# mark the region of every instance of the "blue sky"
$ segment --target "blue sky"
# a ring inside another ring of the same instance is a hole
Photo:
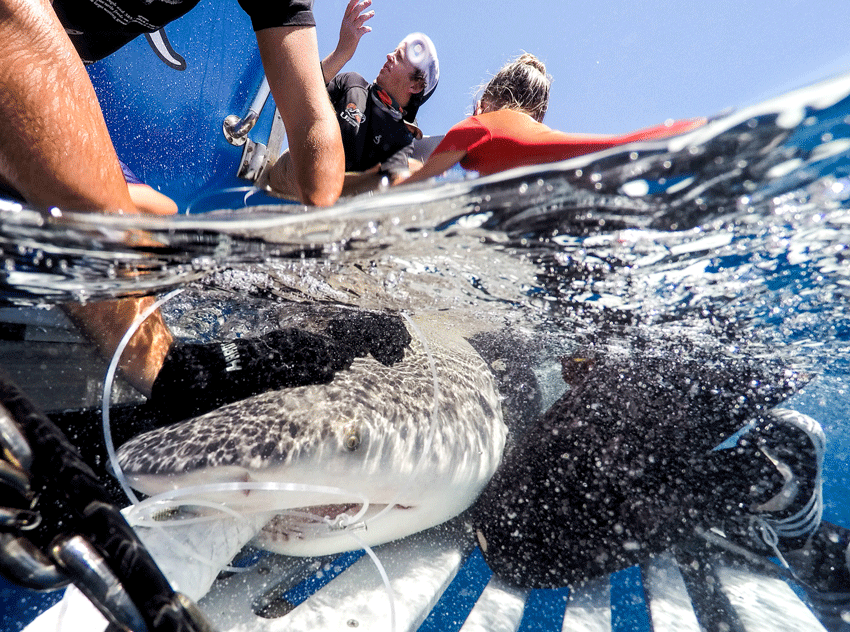
[[[697,3],[656,0],[598,0],[580,3],[573,0],[529,0],[517,2],[471,0],[410,2],[405,0],[373,0],[372,32],[365,35],[355,56],[344,69],[358,72],[373,81],[388,52],[410,31],[424,31],[435,41],[441,64],[441,81],[433,98],[420,110],[419,121],[426,134],[440,134],[471,112],[474,90],[506,61],[526,50],[542,58],[554,80],[546,124],[568,132],[617,133],[675,118],[712,114],[727,108],[746,105],[838,72],[850,72],[850,3],[845,0],[713,0]],[[347,0],[316,0],[314,10],[318,25],[320,54],[325,55],[335,47]]]

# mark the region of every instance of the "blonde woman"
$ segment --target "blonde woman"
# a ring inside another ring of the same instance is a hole
[[[547,127],[542,122],[548,107],[551,80],[542,61],[531,54],[526,53],[504,66],[486,85],[473,116],[452,127],[432,153],[423,168],[404,181],[409,184],[440,175],[458,163],[465,169],[487,175],[517,167],[559,161],[639,140],[656,139],[679,134],[704,124],[705,118],[675,121],[623,135],[602,135],[568,134]]]

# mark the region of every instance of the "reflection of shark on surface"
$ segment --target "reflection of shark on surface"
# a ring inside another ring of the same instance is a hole
[[[823,466],[826,449],[825,434],[817,419],[781,405],[814,376],[786,364],[774,354],[749,353],[717,331],[711,338],[680,336],[673,329],[648,335],[632,331],[625,342],[603,336],[578,353],[562,357],[562,376],[569,389],[515,441],[475,505],[470,517],[488,567],[504,581],[522,588],[575,588],[631,566],[644,565],[665,552],[711,567],[724,554],[747,567],[782,575],[805,591],[813,614],[831,631],[845,630],[850,606],[850,531],[823,520]],[[806,613],[808,623],[792,629],[824,629]],[[753,589],[768,591],[758,580]]]
[[[243,534],[232,542],[232,547],[256,532],[255,544],[286,555],[314,556],[356,549],[397,539],[445,522],[468,508],[495,472],[500,461],[507,433],[495,378],[481,358],[456,329],[441,322],[419,319],[407,322],[413,340],[402,361],[389,368],[369,357],[356,359],[350,370],[339,372],[331,383],[273,391],[222,407],[204,415],[139,435],[119,448],[120,466],[134,488],[152,495],[209,484],[237,484],[229,490],[206,494],[196,489],[180,501],[190,505],[199,499],[223,503],[228,509],[251,517],[251,528],[237,518],[226,519]],[[276,491],[260,491],[259,485],[284,487]]]

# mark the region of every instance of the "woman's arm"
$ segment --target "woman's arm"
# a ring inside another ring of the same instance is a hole
[[[418,183],[441,175],[464,159],[467,154],[466,150],[451,150],[437,154],[433,154],[428,158],[423,167],[407,178],[394,183],[398,185]]]

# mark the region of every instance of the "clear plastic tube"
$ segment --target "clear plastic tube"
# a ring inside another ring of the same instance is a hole
[[[119,465],[111,433],[109,410],[111,402],[112,387],[120,358],[127,345],[143,322],[163,304],[184,290],[177,289],[170,292],[154,303],[137,317],[127,330],[115,350],[105,376],[102,403],[102,411],[103,431],[108,457],[114,473],[122,489],[133,504],[138,504],[138,498],[130,487]]]
[[[390,632],[396,632],[397,628],[396,616],[395,597],[388,575],[385,568],[373,550],[354,533],[348,533],[367,554],[375,565],[382,579],[388,598],[390,610]]]

